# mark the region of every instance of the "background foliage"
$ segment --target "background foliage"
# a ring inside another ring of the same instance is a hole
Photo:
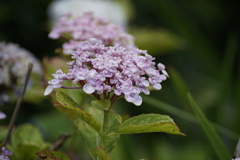
[[[217,155],[200,126],[193,118],[186,118],[186,115],[193,115],[187,97],[186,91],[189,90],[209,120],[215,124],[214,126],[217,130],[229,151],[233,153],[237,142],[240,131],[239,125],[240,117],[240,60],[239,47],[240,23],[239,18],[240,5],[238,1],[202,0],[191,1],[185,0],[178,1],[176,0],[147,0],[130,0],[131,17],[129,19],[129,32],[135,36],[137,44],[140,49],[147,49],[149,54],[156,56],[156,61],[160,61],[166,65],[167,69],[170,73],[170,79],[163,83],[163,88],[160,92],[156,91],[152,92],[150,96],[153,100],[145,98],[142,106],[137,107],[120,100],[113,108],[119,112],[127,116],[137,115],[143,113],[155,113],[166,114],[172,117],[181,129],[187,136],[179,136],[157,133],[127,135],[123,135],[120,144],[113,150],[114,160],[121,159],[130,160],[143,158],[156,160],[159,159],[194,159],[198,160],[207,159],[217,159]],[[10,41],[19,44],[33,53],[41,60],[46,56],[58,56],[53,50],[61,45],[60,41],[50,40],[47,36],[50,30],[50,23],[47,14],[47,8],[51,1],[47,0],[41,0],[37,1],[25,0],[20,1],[12,0],[1,0],[0,5],[0,41]],[[46,97],[41,102],[35,103],[30,103],[26,101],[23,105],[17,120],[18,124],[25,122],[31,123],[37,126],[40,130],[45,140],[52,143],[60,133],[67,132],[75,133],[76,131],[65,115],[57,112]],[[75,136],[68,140],[64,147],[70,154],[77,153],[82,158],[89,157],[83,145],[79,149],[79,144],[83,144],[82,136]],[[9,118],[0,122],[2,124],[7,124],[13,109],[14,104],[10,105],[4,108]],[[170,106],[174,106],[172,110]]]

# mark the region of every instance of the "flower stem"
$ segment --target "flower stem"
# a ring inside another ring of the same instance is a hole
[[[84,87],[63,87],[63,86],[60,88],[67,89],[82,89]]]
[[[109,110],[104,110],[104,118],[103,125],[102,132],[105,136],[107,128],[108,124],[109,116]]]
[[[105,144],[107,133],[107,128],[109,119],[109,115],[110,107],[108,110],[104,110],[103,108],[104,115],[103,124],[101,134],[100,144],[103,148],[105,145]]]

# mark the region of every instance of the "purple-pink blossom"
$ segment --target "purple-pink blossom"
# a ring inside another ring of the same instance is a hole
[[[6,117],[6,114],[0,111],[0,120],[3,119],[7,118]]]
[[[81,16],[73,16],[73,15],[69,13],[62,16],[60,20],[55,25],[49,35],[50,38],[54,39],[63,38],[68,40],[63,45],[63,53],[66,54],[71,54],[71,50],[75,50],[81,46],[82,46],[81,41],[84,41],[89,39],[90,38],[95,38],[101,40],[105,45],[110,46],[118,45],[121,46],[125,46],[126,48],[130,48],[134,47],[134,40],[132,36],[128,34],[124,31],[124,28],[117,24],[112,23],[109,21],[105,19],[94,16],[92,12],[89,12],[85,13]]]
[[[54,79],[50,80],[47,88],[45,91],[45,95],[50,94],[55,88],[82,89],[85,93],[94,95],[98,99],[109,99],[113,102],[117,98],[121,96],[125,97],[126,101],[133,103],[138,106],[142,104],[142,98],[139,94],[142,92],[147,95],[150,94],[148,87],[152,86],[155,90],[161,90],[161,82],[165,80],[168,76],[165,67],[162,63],[157,64],[158,68],[155,67],[154,58],[145,51],[136,48],[128,49],[122,46],[105,46],[102,41],[92,38],[87,41],[80,42],[79,49],[71,53],[73,61],[67,63],[69,68],[67,73],[64,73],[61,69],[57,70],[55,74],[53,74]],[[68,80],[72,81],[75,87],[69,87],[63,86],[63,82]]]
[[[1,148],[0,156],[0,160],[10,160],[9,156],[13,155],[12,154],[9,150],[4,147]]]

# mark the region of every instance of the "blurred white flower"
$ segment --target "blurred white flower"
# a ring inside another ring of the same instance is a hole
[[[13,91],[18,93],[19,85],[21,85],[23,81],[23,79],[27,71],[28,65],[29,62],[33,63],[34,67],[33,68],[33,72],[39,74],[42,72],[40,64],[36,58],[30,52],[25,49],[20,47],[16,44],[10,43],[0,42],[0,94],[0,105],[1,105],[8,101],[9,99],[8,95]]]
[[[127,19],[123,8],[122,7],[119,3],[115,1],[103,0],[56,0],[51,3],[51,4],[48,11],[50,17],[53,21],[54,22],[58,21],[61,16],[65,14],[70,12],[75,15],[79,16],[86,12],[92,12],[100,17],[108,19],[112,22],[113,22],[122,26],[126,26]]]
[[[67,55],[70,55],[72,51],[77,49],[82,46],[82,41],[88,40],[91,38],[95,38],[102,41],[104,45],[111,46],[116,46],[114,45],[123,46],[129,49],[135,47],[134,42],[134,37],[126,33],[123,27],[117,24],[111,22],[107,19],[106,19],[96,16],[91,12],[86,12],[81,16],[77,16],[70,13],[63,15],[59,21],[55,24],[49,35],[50,38],[55,39],[61,38],[69,40],[63,44],[63,53]]]

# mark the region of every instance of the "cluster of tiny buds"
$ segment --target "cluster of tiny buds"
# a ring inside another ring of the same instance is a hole
[[[118,97],[123,96],[125,97],[126,101],[130,102],[138,106],[142,104],[142,97],[138,94],[143,93],[147,95],[150,94],[149,87],[151,86],[156,90],[161,90],[161,82],[165,80],[168,76],[164,65],[160,63],[155,65],[154,58],[145,51],[135,48],[127,49],[123,46],[105,46],[102,41],[91,37],[89,40],[81,42],[77,50],[71,53],[73,61],[67,63],[69,68],[67,73],[64,73],[61,69],[57,70],[55,74],[53,74],[54,79],[50,80],[44,94],[47,95],[57,88],[76,89],[82,89],[85,93],[94,95],[99,100],[101,96],[105,99],[110,99],[113,103]],[[75,86],[73,87],[69,87],[63,86],[63,82],[68,80],[72,81]]]
[[[105,19],[94,16],[92,12],[87,12],[80,16],[74,16],[70,13],[63,15],[60,20],[56,23],[49,35],[50,38],[55,39],[62,38],[67,40],[68,41],[63,44],[63,53],[68,55],[71,54],[71,50],[75,50],[81,46],[81,41],[84,41],[89,39],[90,38],[96,38],[100,40],[107,46],[115,46],[113,45],[125,46],[126,48],[130,48],[134,47],[134,38],[130,35],[125,32],[124,28],[117,24],[112,23],[109,21]]]

